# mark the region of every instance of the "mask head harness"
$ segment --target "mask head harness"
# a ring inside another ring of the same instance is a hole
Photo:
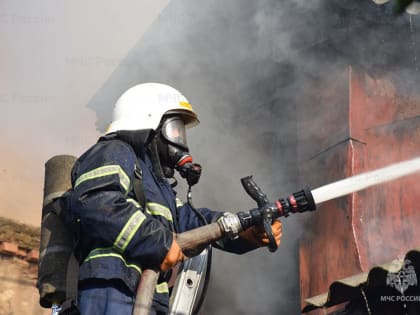
[[[175,115],[171,116],[165,116],[160,126],[157,131],[157,149],[164,176],[170,178],[174,176],[174,172],[175,168],[179,172],[181,176],[187,180],[189,186],[192,186],[198,183],[201,173],[201,167],[198,163],[193,163],[193,159],[189,152],[186,136],[185,126],[184,122],[180,116]]]

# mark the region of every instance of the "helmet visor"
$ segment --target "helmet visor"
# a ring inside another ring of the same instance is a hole
[[[187,141],[186,136],[185,125],[182,119],[178,117],[171,117],[167,119],[166,119],[162,126],[162,134],[165,139],[172,143],[180,146],[187,149]]]

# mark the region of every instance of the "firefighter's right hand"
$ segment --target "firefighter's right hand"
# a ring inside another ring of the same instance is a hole
[[[262,225],[252,226],[245,230],[239,233],[239,236],[247,241],[251,244],[257,247],[268,246],[270,242],[268,237]],[[272,232],[276,242],[277,246],[279,246],[281,242],[282,232],[282,224],[280,220],[274,220],[271,226]]]
[[[160,264],[160,269],[163,273],[169,270],[173,267],[180,262],[185,261],[186,257],[183,253],[176,240],[174,236],[174,238],[170,248],[161,265]]]

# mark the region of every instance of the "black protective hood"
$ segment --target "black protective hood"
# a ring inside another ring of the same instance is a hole
[[[154,137],[155,133],[151,128],[146,130],[123,130],[114,132],[101,137],[98,141],[117,139],[121,140],[131,145],[135,152],[138,156],[144,158],[147,146],[148,146]]]

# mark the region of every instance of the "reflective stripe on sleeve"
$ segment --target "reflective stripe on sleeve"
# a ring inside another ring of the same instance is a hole
[[[116,239],[113,246],[120,251],[123,252],[126,248],[145,219],[146,217],[141,211],[137,210],[129,219],[125,225]]]
[[[109,165],[105,166],[102,166],[87,172],[83,174],[78,177],[75,183],[75,187],[88,180],[94,179],[110,175],[118,175],[119,177],[120,183],[121,185],[125,190],[127,192],[129,188],[130,184],[130,179],[121,167],[122,166],[116,165]]]
[[[146,204],[146,212],[152,215],[162,216],[166,218],[169,221],[173,221],[172,214],[169,208],[157,203],[150,202]]]
[[[117,253],[111,248],[97,248],[93,250],[89,253],[89,255],[85,258],[84,262],[87,262],[91,260],[100,258],[109,257],[114,257],[120,259],[124,264],[126,266],[130,268],[134,268],[136,270],[141,274],[142,272],[141,268],[135,264],[131,264],[127,263],[123,256]]]
[[[164,282],[157,284],[155,289],[157,293],[169,293],[169,289],[168,284],[167,282]]]

